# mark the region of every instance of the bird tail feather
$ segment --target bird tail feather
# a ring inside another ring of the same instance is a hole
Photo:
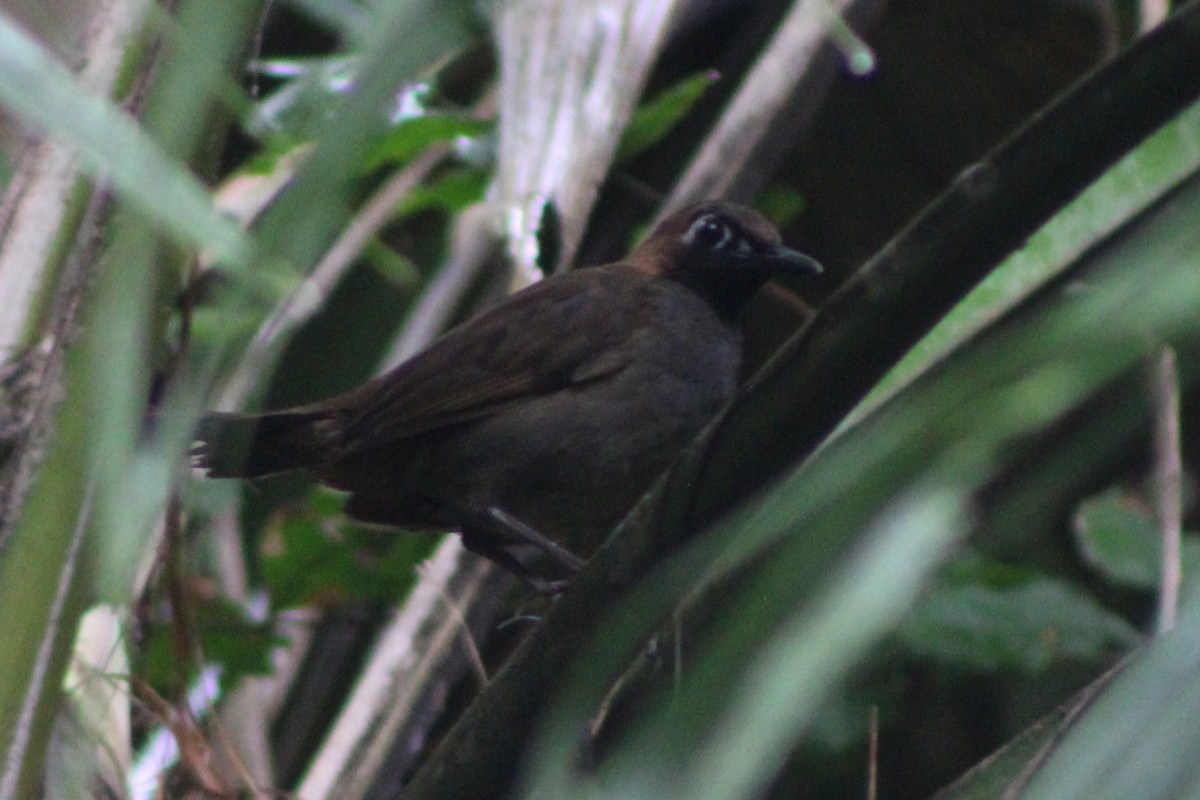
[[[198,444],[191,452],[194,466],[207,470],[210,478],[246,478],[264,476],[314,466],[319,463],[322,446],[317,423],[325,418],[320,412],[283,411],[261,415],[215,412],[207,413],[202,420],[197,436]]]

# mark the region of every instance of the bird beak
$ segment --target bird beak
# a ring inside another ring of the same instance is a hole
[[[824,270],[821,264],[811,257],[800,252],[781,245],[775,245],[772,249],[764,253],[756,254],[755,259],[760,262],[761,267],[769,272],[774,276],[790,276],[799,278],[822,274]]]

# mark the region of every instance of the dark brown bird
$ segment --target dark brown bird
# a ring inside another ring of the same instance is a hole
[[[815,260],[780,245],[779,233],[761,214],[742,206],[707,201],[669,216],[622,262],[557,274],[529,287],[442,337],[427,349],[380,378],[316,404],[256,415],[212,413],[203,420],[195,461],[213,477],[253,477],[305,468],[323,483],[349,493],[345,513],[363,522],[416,530],[459,530],[466,546],[531,579],[547,573],[544,562],[531,567],[529,546],[570,572],[591,552],[696,434],[731,398],[739,372],[742,344],[736,318],[751,295],[772,277],[820,273]]]

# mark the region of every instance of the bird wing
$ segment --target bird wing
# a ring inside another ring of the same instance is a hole
[[[486,416],[512,402],[581,385],[623,369],[632,359],[632,338],[638,322],[634,298],[648,279],[645,274],[619,264],[570,272],[528,287],[492,310],[454,330],[389,373],[347,394],[344,402],[343,456],[444,427]]]

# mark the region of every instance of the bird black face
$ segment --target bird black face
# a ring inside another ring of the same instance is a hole
[[[718,210],[704,212],[696,217],[679,239],[691,269],[702,271],[714,270],[725,271],[732,269],[756,275],[761,281],[775,275],[812,275],[822,272],[820,265],[809,257],[783,246],[775,229],[760,215],[746,215],[745,220]]]
[[[779,276],[806,277],[821,273],[821,267],[815,260],[782,245],[777,230],[765,217],[747,208],[720,203],[712,203],[694,210],[690,221],[681,215],[676,224],[679,252],[664,274],[687,285],[712,303],[723,316],[733,318],[752,294],[766,281]]]

